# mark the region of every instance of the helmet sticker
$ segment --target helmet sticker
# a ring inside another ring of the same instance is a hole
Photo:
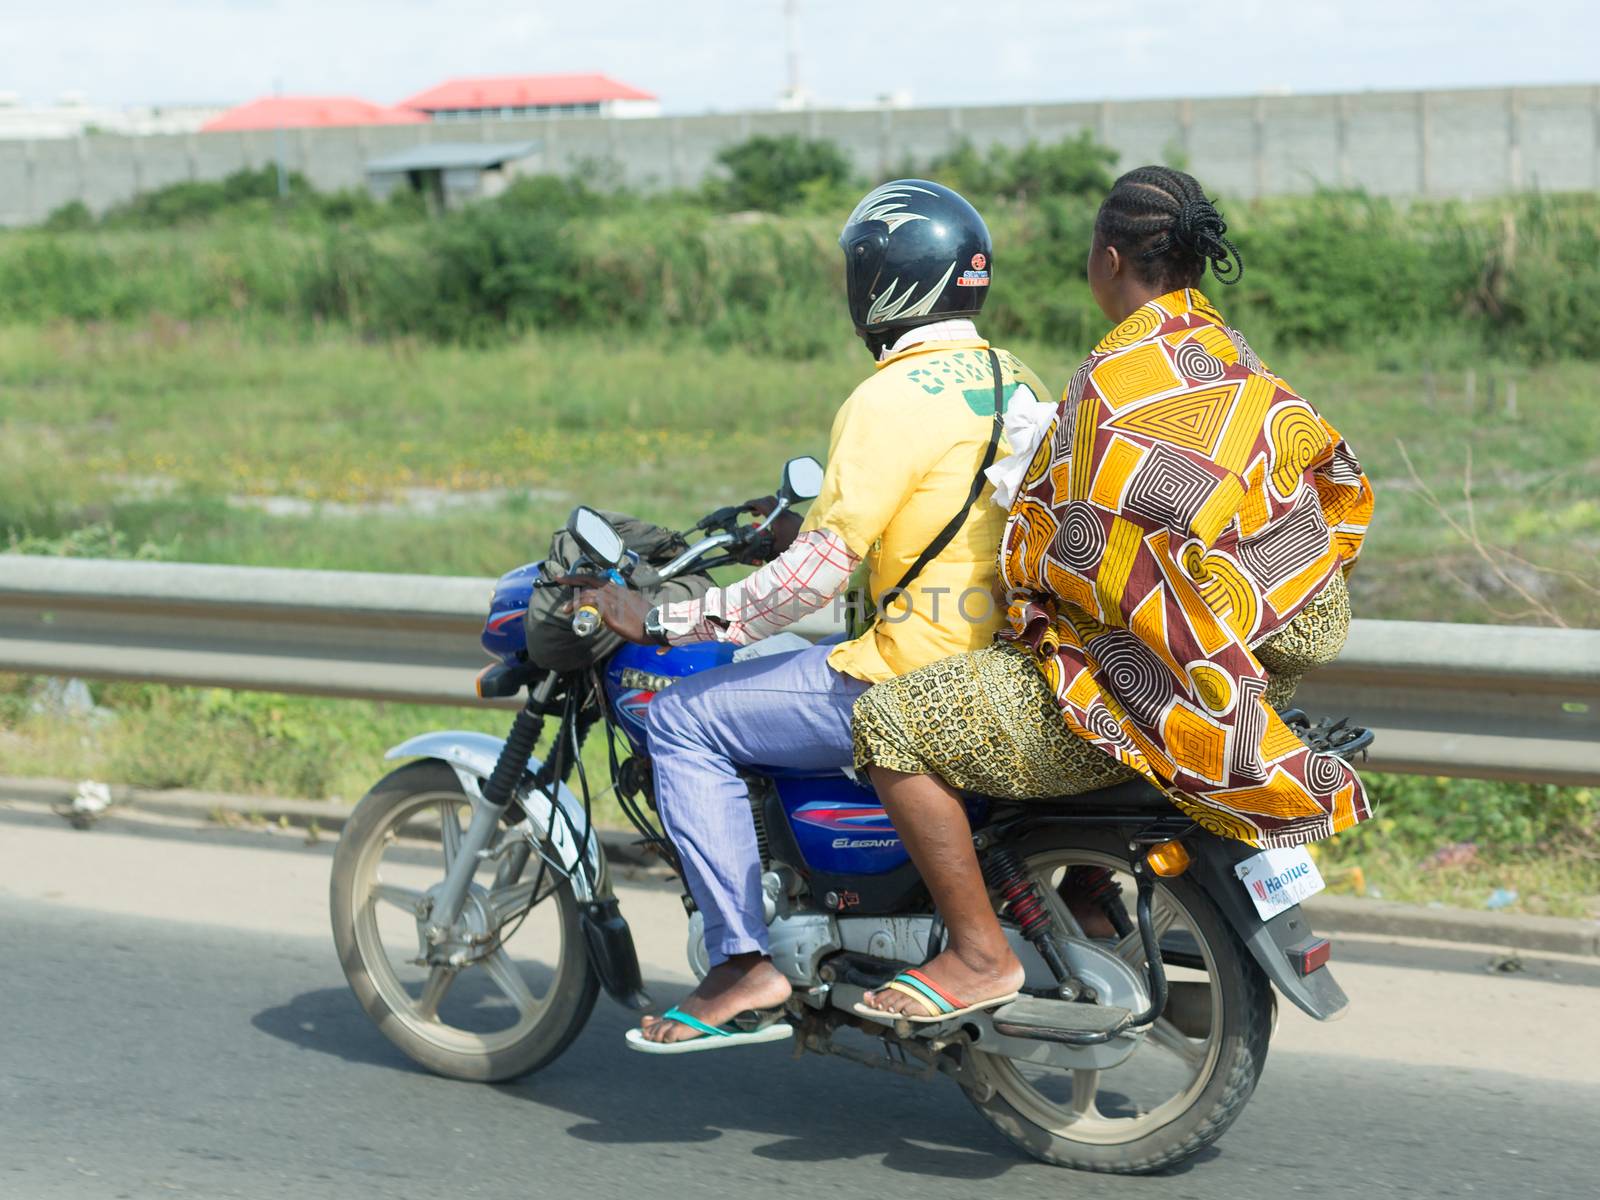
[[[932,286],[921,300],[911,303],[915,287],[914,283],[908,285],[905,292],[896,298],[895,293],[899,283],[898,277],[890,283],[886,289],[873,303],[867,312],[866,323],[870,325],[928,315],[955,271],[956,263],[952,260],[944,275]]]
[[[987,265],[987,256],[980,252],[973,255],[971,261],[971,269],[978,271],[982,271],[986,269]]]

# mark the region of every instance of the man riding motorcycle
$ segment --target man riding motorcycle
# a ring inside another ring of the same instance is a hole
[[[983,471],[1005,453],[1000,416],[1014,398],[1043,399],[1048,393],[1036,375],[1011,354],[991,348],[973,326],[992,282],[993,252],[987,226],[965,198],[937,183],[906,178],[877,187],[858,204],[842,231],[848,308],[858,334],[877,360],[875,373],[858,386],[835,416],[823,486],[797,536],[782,554],[746,578],[696,599],[654,607],[638,593],[612,584],[580,592],[574,606],[594,605],[612,631],[634,643],[667,645],[714,639],[743,644],[769,635],[833,601],[864,562],[877,620],[852,640],[734,663],[679,682],[652,701],[648,727],[656,808],[681,860],[686,887],[703,917],[711,970],[687,999],[628,1035],[631,1046],[658,1054],[763,1041],[762,1031],[727,1024],[738,1014],[779,1010],[792,988],[769,958],[757,841],[742,769],[757,767],[811,770],[846,769],[852,761],[851,707],[870,685],[989,642],[1000,622],[991,594],[1005,512],[991,503]]]

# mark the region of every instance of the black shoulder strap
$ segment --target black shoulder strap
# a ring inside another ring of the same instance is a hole
[[[987,352],[990,360],[994,379],[994,410],[993,423],[986,452],[961,508],[908,569],[888,595],[901,592],[924,568],[946,548],[966,521],[972,506],[977,500],[986,481],[985,473],[994,461],[1002,428],[1004,407],[1004,387],[999,359],[994,350],[990,347]]]

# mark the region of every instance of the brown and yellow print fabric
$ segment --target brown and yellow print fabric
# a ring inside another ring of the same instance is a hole
[[[1268,676],[1252,650],[1281,629],[1357,558],[1373,507],[1372,491],[1351,449],[1315,409],[1263,365],[1198,290],[1173,292],[1147,304],[1114,329],[1079,368],[1010,513],[1000,555],[1004,582],[1019,598],[1010,607],[1011,637],[1035,649],[1068,728],[1113,758],[1152,779],[1205,828],[1261,846],[1295,845],[1328,836],[1371,815],[1364,788],[1352,768],[1337,757],[1310,752],[1266,703]]]

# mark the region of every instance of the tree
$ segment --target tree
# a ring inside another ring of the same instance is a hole
[[[851,162],[835,142],[807,139],[792,134],[774,137],[759,134],[721,151],[716,160],[729,171],[729,179],[712,184],[715,200],[732,210],[758,209],[777,213],[799,205],[811,193],[844,185],[852,174]]]
[[[1016,150],[997,145],[982,154],[967,140],[930,164],[930,175],[966,194],[1032,201],[1073,196],[1101,197],[1109,190],[1113,182],[1111,171],[1118,157],[1115,150],[1095,142],[1087,130],[1074,137],[1047,145],[1031,142]]]

